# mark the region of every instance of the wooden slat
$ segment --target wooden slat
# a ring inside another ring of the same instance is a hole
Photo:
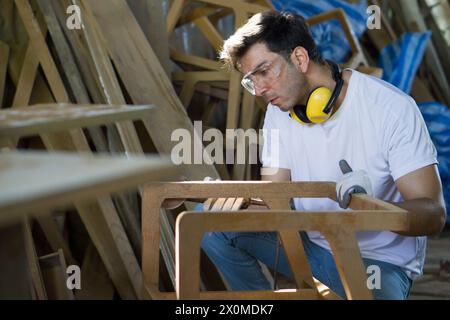
[[[0,136],[7,137],[20,136],[70,130],[80,128],[117,122],[131,119],[136,120],[151,116],[154,106],[135,106],[87,105],[57,104],[43,104],[25,108],[10,110],[0,110]]]
[[[163,8],[163,1],[143,0],[127,0],[128,4],[152,47],[154,48],[159,61],[169,76],[171,67],[170,64],[168,38],[167,33],[162,31],[166,28],[166,17]]]
[[[22,221],[24,235],[25,241],[25,249],[27,257],[28,265],[34,291],[35,289],[37,300],[47,300],[48,296],[46,291],[38,258],[32,234],[31,224],[28,218],[24,218]]]
[[[23,106],[28,105],[36,79],[39,64],[39,60],[35,53],[34,48],[30,40],[27,45],[24,58],[21,66],[20,73],[16,85],[16,90],[14,96],[12,107]],[[37,16],[38,22],[44,36],[45,37],[47,33],[47,28],[43,20],[43,16]]]
[[[56,222],[54,218],[51,213],[44,213],[38,216],[36,219],[45,235],[46,238],[53,252],[57,252],[60,248],[63,252],[64,256],[67,261],[69,265],[79,265],[75,260],[67,243],[63,236],[62,232],[60,231]]]
[[[367,282],[365,281],[367,277],[355,233],[358,229],[347,228],[342,226],[333,230],[329,227],[327,231],[323,231],[322,233],[330,245],[338,272],[347,297],[349,300],[360,299],[369,300],[373,299],[372,294],[367,286]]]
[[[177,22],[177,21],[181,15],[185,2],[185,0],[174,0],[167,16],[167,34],[170,36],[174,29]]]
[[[215,27],[207,17],[202,17],[195,20],[194,21],[195,24],[212,45],[215,50],[219,52],[222,47],[224,41],[221,35],[217,30]]]
[[[9,168],[0,172],[0,184],[2,191],[0,195],[0,219],[4,221],[18,214],[48,208],[56,205],[70,203],[88,198],[93,198],[138,185],[154,179],[163,179],[170,175],[174,168],[170,161],[165,161],[157,157],[130,158],[99,156],[89,156],[36,152],[9,152],[0,154],[0,161],[2,168]]]
[[[2,108],[4,95],[6,79],[8,63],[9,59],[9,48],[4,42],[0,41],[0,109]]]
[[[134,103],[153,103],[159,106],[157,110],[145,124],[156,147],[161,154],[170,154],[175,143],[170,139],[173,130],[183,128],[193,133],[193,127],[184,108],[178,99],[172,85],[158,61],[155,54],[149,45],[131,12],[123,0],[114,0],[106,2],[88,0],[83,2],[85,8],[93,12],[103,35],[106,41],[106,45],[125,86]],[[212,165],[201,165],[188,168],[185,175],[190,179],[202,179],[206,176],[218,177],[218,173]],[[124,21],[120,24],[116,24],[117,20]]]
[[[72,291],[67,287],[67,272],[66,274],[67,267],[62,250],[59,250],[56,252],[39,258],[40,267],[42,271],[42,274],[44,281],[49,300],[74,300],[74,296]]]
[[[298,288],[315,288],[313,281],[312,272],[309,265],[300,236],[298,231],[285,231],[280,231],[279,235],[291,270],[296,284]],[[290,198],[281,198],[275,199],[265,198],[264,200],[270,209],[275,210],[290,210]]]
[[[100,80],[106,102],[110,104],[125,104],[126,102],[121,90],[120,85],[117,79],[111,62],[108,56],[107,49],[103,46],[104,40],[100,32],[98,24],[89,10],[84,10],[83,31]],[[127,121],[127,122],[117,124],[117,127],[121,140],[126,151],[131,154],[142,154],[143,152],[135,129],[132,123]],[[82,7],[80,2],[77,0],[73,1]]]
[[[31,6],[27,0],[15,0],[15,3],[29,36],[30,42],[48,80],[57,101],[62,102],[69,102],[69,98],[58,71],[47,46],[46,47],[45,39],[39,27],[39,25],[33,13]]]

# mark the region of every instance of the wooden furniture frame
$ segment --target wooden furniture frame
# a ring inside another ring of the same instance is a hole
[[[363,195],[353,195],[350,207],[354,211],[306,212],[290,211],[290,199],[301,197],[328,198],[336,201],[335,184],[331,182],[221,182],[206,182],[153,183],[146,186],[143,192],[142,226],[143,240],[143,254],[142,267],[145,286],[150,296],[155,299],[298,299],[337,298],[337,296],[312,277],[311,272],[298,231],[303,230],[320,231],[329,241],[344,288],[348,299],[372,299],[372,295],[366,285],[366,274],[361,257],[355,235],[355,231],[370,231],[381,230],[402,231],[408,228],[408,216],[406,211],[388,203]],[[234,292],[199,292],[199,274],[200,240],[203,234],[210,231],[278,231],[293,273],[297,290],[286,291]],[[158,290],[159,268],[159,251],[160,237],[159,232],[160,206],[164,199],[173,198],[211,198],[235,197],[259,197],[268,205],[271,210],[258,211],[218,212],[211,213],[185,212],[178,216],[176,226],[176,293],[163,293]]]

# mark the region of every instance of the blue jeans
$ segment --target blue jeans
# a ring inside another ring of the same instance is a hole
[[[277,234],[273,232],[214,232],[205,234],[201,242],[201,247],[219,270],[225,278],[232,290],[268,290],[272,289],[259,264],[258,260],[270,268],[274,267],[277,238]],[[304,231],[300,234],[313,276],[327,286],[342,298],[346,297],[332,254],[327,250],[312,242]],[[386,262],[364,258],[363,261],[366,267],[376,264],[381,270],[380,289],[371,289],[375,299],[388,300],[402,300],[408,297],[412,283],[402,268]],[[279,252],[279,258],[277,270],[286,277],[293,279],[283,248]],[[196,207],[197,211],[202,211],[201,207]]]

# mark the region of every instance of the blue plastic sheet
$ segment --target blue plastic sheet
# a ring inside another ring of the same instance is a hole
[[[274,7],[279,11],[285,11],[299,14],[306,18],[316,15],[338,8],[342,8],[345,12],[352,28],[358,38],[363,34],[367,26],[367,20],[369,16],[366,12],[367,8],[367,0],[362,0],[356,4],[349,4],[348,2],[340,0],[272,0]],[[337,20],[333,20],[312,26],[311,31],[319,50],[324,58],[335,61],[339,63],[346,62],[351,51],[342,28]]]
[[[408,94],[410,93],[414,77],[422,61],[426,47],[431,35],[431,32],[418,33],[408,33],[403,34],[399,40],[393,43],[388,45],[381,51],[379,63],[379,67],[383,69],[383,80],[389,82]]]

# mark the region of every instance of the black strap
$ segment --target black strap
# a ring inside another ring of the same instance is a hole
[[[342,74],[338,65],[332,61],[328,60],[325,61],[330,65],[332,73],[332,76],[336,84],[331,97],[323,111],[323,112],[327,114],[331,112],[337,99],[339,96],[343,86],[344,82],[342,78]]]

